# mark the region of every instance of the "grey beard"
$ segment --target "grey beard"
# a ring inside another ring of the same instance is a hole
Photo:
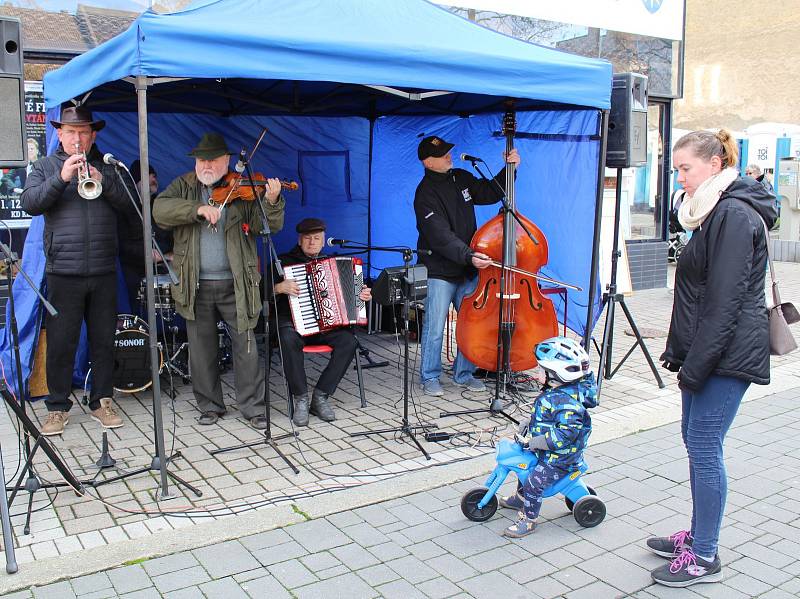
[[[217,182],[222,177],[215,177],[213,174],[209,175],[202,175],[198,174],[198,179],[203,185],[210,186]]]

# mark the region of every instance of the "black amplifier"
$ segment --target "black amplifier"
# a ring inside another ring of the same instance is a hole
[[[423,299],[427,296],[427,269],[423,264],[409,265],[407,277],[405,266],[388,267],[383,270],[376,280],[372,288],[372,296],[375,301],[386,306],[401,303],[406,296],[411,302]]]

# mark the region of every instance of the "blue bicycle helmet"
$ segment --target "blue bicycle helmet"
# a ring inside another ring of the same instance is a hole
[[[569,383],[574,382],[590,374],[590,367],[589,356],[579,343],[563,336],[559,336],[544,340],[537,345],[535,351],[535,356],[539,364],[549,376],[562,383]]]

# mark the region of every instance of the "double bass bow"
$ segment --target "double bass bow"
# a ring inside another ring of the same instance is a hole
[[[477,230],[470,245],[473,250],[488,255],[494,264],[479,270],[477,287],[473,293],[464,297],[458,315],[456,334],[458,348],[467,359],[480,368],[501,373],[517,372],[527,370],[538,365],[533,351],[537,342],[558,335],[558,321],[553,302],[541,293],[537,280],[546,278],[536,274],[548,261],[548,242],[542,231],[530,220],[517,212],[517,220],[512,213],[515,209],[515,165],[506,163],[506,204],[499,214],[492,218]],[[506,138],[506,155],[513,150],[516,120],[514,111],[506,111],[503,121],[503,132]]]

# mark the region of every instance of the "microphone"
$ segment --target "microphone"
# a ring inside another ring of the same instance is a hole
[[[353,243],[349,240],[333,238],[328,238],[327,243],[326,241],[328,247],[340,246],[344,244]]]
[[[462,161],[468,161],[473,163],[480,162],[484,162],[481,158],[469,155],[470,154],[462,153],[460,157]]]
[[[106,153],[103,157],[103,162],[108,165],[113,165],[111,166],[126,168],[123,162],[117,159],[110,153]]]
[[[240,174],[244,172],[247,161],[246,158],[246,149],[242,149],[239,155],[238,161],[234,168],[235,171]]]

